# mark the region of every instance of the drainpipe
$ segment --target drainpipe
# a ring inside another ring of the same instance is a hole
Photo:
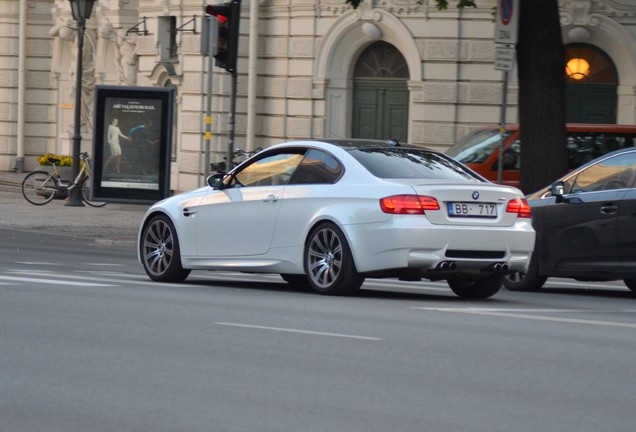
[[[452,135],[452,141],[451,145],[454,145],[457,141],[459,120],[460,102],[459,98],[461,91],[460,79],[461,69],[461,56],[463,32],[462,23],[462,11],[461,7],[458,11],[457,35],[458,39],[458,45],[456,57],[456,94],[454,118],[454,125]]]
[[[248,78],[247,111],[246,150],[253,151],[256,147],[254,142],[255,138],[256,99],[257,75],[257,67],[258,55],[257,51],[258,35],[259,7],[260,0],[250,0],[249,31]]]
[[[13,170],[17,172],[24,172],[24,163],[25,111],[26,63],[26,35],[27,19],[26,15],[27,7],[27,0],[20,0],[19,21],[19,39],[18,78],[18,96],[17,129],[17,135],[16,158],[14,163]]]

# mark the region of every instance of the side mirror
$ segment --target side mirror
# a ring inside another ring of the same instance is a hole
[[[219,173],[208,176],[207,180],[207,184],[211,187],[215,189],[224,189],[225,185],[223,181],[226,175],[225,173]]]
[[[563,181],[559,181],[553,184],[552,184],[550,189],[552,195],[558,198],[563,197],[565,189]]]

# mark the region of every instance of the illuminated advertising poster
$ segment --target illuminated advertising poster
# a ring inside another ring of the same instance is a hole
[[[108,86],[97,86],[96,92],[94,154],[94,195],[96,200],[113,201],[155,202],[168,196],[169,192],[169,169],[171,145],[173,89],[159,88]]]

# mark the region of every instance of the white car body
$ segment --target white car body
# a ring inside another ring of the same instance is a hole
[[[390,277],[442,279],[479,278],[497,266],[498,271],[524,271],[528,265],[535,237],[530,218],[507,212],[506,207],[511,200],[523,199],[522,193],[517,189],[484,181],[450,182],[446,180],[398,179],[385,179],[373,176],[345,148],[318,141],[302,141],[271,146],[266,151],[304,146],[328,152],[346,168],[336,184],[288,184],[220,189],[206,186],[168,198],[152,206],[145,215],[144,222],[159,214],[167,216],[174,226],[180,247],[181,267],[192,270],[225,270],[302,275],[306,273],[304,259],[305,248],[312,229],[320,222],[329,221],[343,232],[350,249],[356,272],[367,277]],[[440,205],[439,210],[426,210],[424,214],[390,214],[383,212],[379,204],[381,198],[397,195],[435,196]],[[482,202],[495,203],[497,217],[450,217],[446,202],[477,202],[475,195]],[[139,236],[141,262],[142,246],[145,223],[141,225]]]

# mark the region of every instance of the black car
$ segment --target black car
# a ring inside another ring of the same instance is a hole
[[[600,157],[569,173],[553,184],[527,197],[531,210],[533,225],[537,235],[535,250],[526,273],[509,273],[504,279],[504,287],[514,291],[535,291],[541,288],[548,277],[558,277],[571,278],[582,281],[596,281],[623,280],[629,289],[636,292],[636,148],[626,148]]]

